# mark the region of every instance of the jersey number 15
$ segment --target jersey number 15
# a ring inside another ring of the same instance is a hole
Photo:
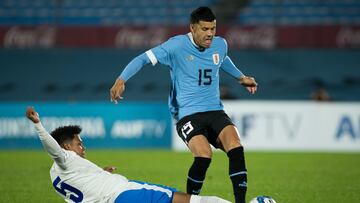
[[[200,69],[198,70],[199,74],[198,84],[199,86],[204,85],[211,85],[212,81],[212,75],[211,77],[212,69]]]

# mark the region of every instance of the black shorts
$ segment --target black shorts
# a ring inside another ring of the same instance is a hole
[[[210,111],[197,113],[184,117],[177,122],[176,126],[178,134],[185,143],[187,144],[192,137],[196,135],[202,134],[206,137],[210,144],[217,148],[218,148],[216,141],[220,133],[226,126],[230,125],[234,125],[229,117],[222,109],[218,111]]]

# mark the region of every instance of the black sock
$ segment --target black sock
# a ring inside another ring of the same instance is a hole
[[[243,147],[238,147],[231,150],[226,154],[229,158],[229,175],[233,185],[233,189],[236,203],[245,203],[245,199],[247,188],[247,171],[245,166],[245,162],[244,155]]]
[[[187,185],[187,193],[189,194],[193,194],[198,195],[200,192],[205,178],[206,172],[210,164],[211,160],[211,158],[197,157],[195,157],[192,165],[189,170],[188,174]]]

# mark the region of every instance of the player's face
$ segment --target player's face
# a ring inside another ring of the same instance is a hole
[[[200,23],[192,24],[190,25],[190,29],[194,40],[197,45],[204,48],[208,48],[210,47],[214,36],[215,36],[216,30],[216,20],[215,20],[211,22],[201,21],[198,22]]]
[[[80,156],[84,158],[85,158],[85,148],[81,139],[79,135],[75,135],[74,139],[68,144],[67,145],[67,149],[73,151]]]

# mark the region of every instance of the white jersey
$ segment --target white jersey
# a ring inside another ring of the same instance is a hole
[[[60,147],[53,137],[46,131],[40,122],[34,125],[41,141],[45,149],[53,159],[55,161],[50,170],[50,176],[54,187],[58,194],[64,198],[66,202],[114,202],[118,195],[125,190],[128,184],[127,178],[118,174],[112,174],[104,170],[88,160],[81,157],[74,152],[66,150]]]

